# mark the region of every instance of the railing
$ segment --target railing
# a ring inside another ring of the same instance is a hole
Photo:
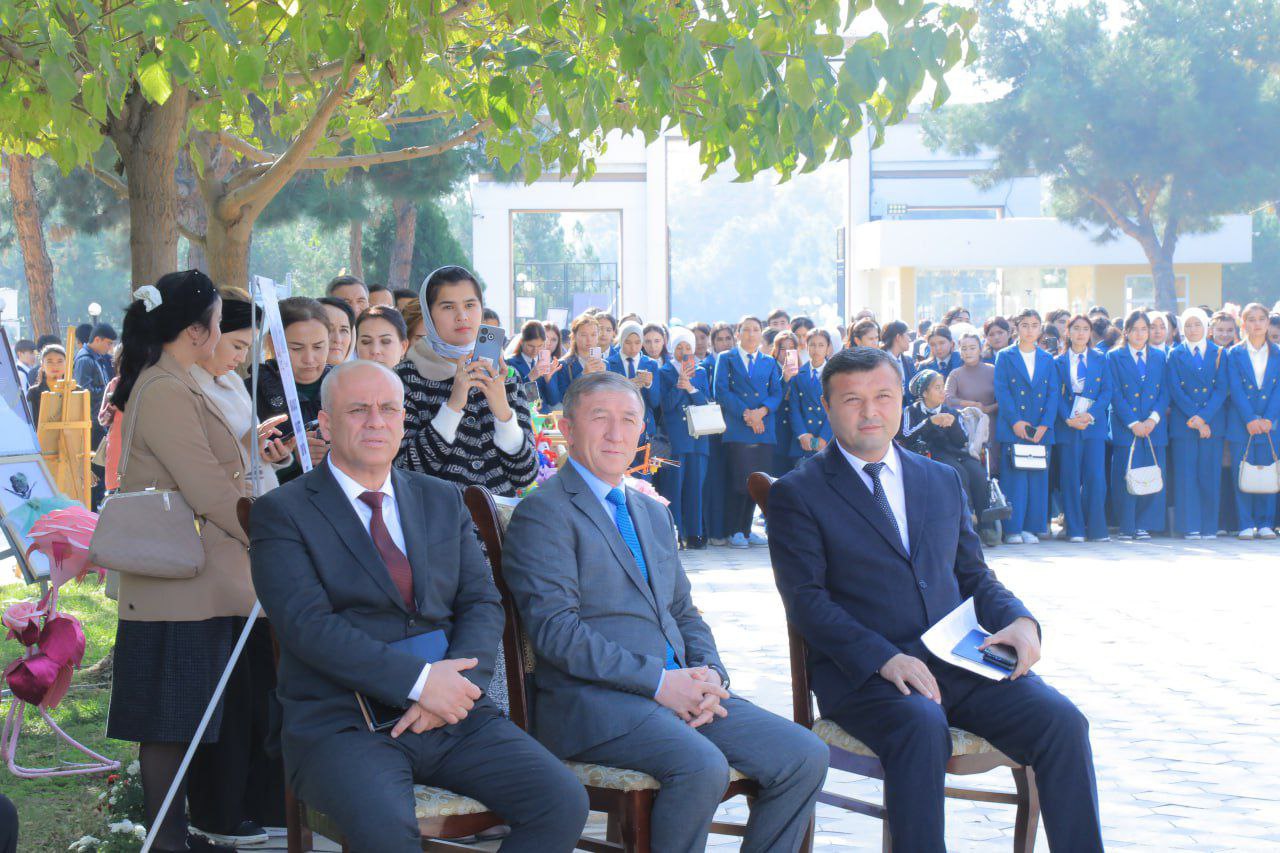
[[[570,319],[579,312],[595,305],[615,314],[618,303],[618,264],[614,262],[559,262],[555,263],[515,263],[513,282],[517,320],[546,319],[550,310],[563,308]],[[532,314],[520,309],[530,307],[523,300],[534,299]]]

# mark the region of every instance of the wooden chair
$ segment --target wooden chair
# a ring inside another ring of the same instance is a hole
[[[449,839],[464,838],[503,823],[502,818],[477,801],[437,787],[415,785],[414,790],[416,812],[424,850],[473,850],[473,847],[450,843]],[[299,800],[286,783],[285,800],[288,853],[302,853],[313,849],[313,833],[317,832],[341,844],[344,851],[348,850],[340,828],[330,818]],[[237,506],[238,519],[247,536],[252,499],[242,497]],[[279,656],[279,645],[273,630],[272,641],[277,663]],[[512,720],[523,727],[523,717],[517,718],[513,715]]]
[[[608,819],[606,841],[583,837],[578,844],[578,849],[590,851],[625,851],[629,853],[649,853],[651,847],[650,818],[654,800],[660,785],[653,777],[637,771],[570,761],[565,763],[585,785],[592,810],[606,813]],[[485,546],[505,611],[504,650],[512,720],[529,721],[528,681],[534,673],[535,657],[521,626],[520,618],[503,577],[502,552],[505,523],[510,511],[504,506],[501,512],[487,489],[472,485],[465,490],[464,498]],[[724,801],[742,794],[750,799],[758,793],[759,785],[736,770],[732,770]],[[715,821],[711,827],[714,833],[743,836],[746,825]]]
[[[947,773],[957,776],[980,774],[998,767],[1009,767],[1016,791],[1009,792],[947,786],[944,791],[949,798],[1015,805],[1014,853],[1033,853],[1039,818],[1039,803],[1032,768],[1019,765],[984,739],[955,727],[951,728],[952,755],[947,764]],[[794,721],[810,729],[829,745],[831,756],[831,768],[881,780],[885,779],[883,767],[873,751],[832,721],[816,718],[806,663],[807,653],[805,640],[788,621]],[[882,842],[885,853],[891,851],[891,840],[884,805],[824,791],[817,796],[820,802],[884,820]],[[768,495],[775,478],[757,471],[749,476],[748,492],[767,518]]]

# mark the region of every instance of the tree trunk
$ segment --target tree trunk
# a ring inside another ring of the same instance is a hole
[[[363,279],[364,275],[362,259],[363,243],[363,221],[356,219],[351,219],[349,225],[349,264],[350,274]]]
[[[178,219],[178,195],[176,177],[177,158],[189,110],[189,92],[178,86],[163,105],[148,102],[137,88],[129,92],[120,115],[109,117],[107,130],[123,162],[127,181],[130,216],[130,244],[132,281],[129,286],[130,292],[137,286],[154,282],[163,274],[173,271],[177,265]]]
[[[34,159],[26,155],[7,155],[6,160],[8,171],[14,225],[22,254],[30,308],[33,338],[45,334],[58,334],[58,319],[53,284],[53,268],[46,246],[33,176]]]
[[[206,249],[209,265],[208,273],[217,287],[232,287],[248,289],[249,261],[253,227],[253,221],[245,216],[234,222],[227,222],[215,213],[209,216],[206,229]],[[209,210],[216,210],[216,206],[210,203]]]
[[[416,236],[416,205],[406,199],[395,199],[393,203],[393,211],[396,219],[395,236],[391,254],[388,287],[393,290],[398,289],[408,289],[410,285],[411,268]]]
[[[1162,246],[1158,253],[1150,259],[1153,277],[1156,308],[1162,311],[1178,313],[1176,287],[1176,279],[1173,268],[1172,251]]]
[[[179,215],[181,224],[189,231],[198,234],[204,234],[207,229],[207,211],[199,189],[195,169],[188,152],[185,148],[179,155],[176,179],[179,191]],[[186,259],[186,268],[200,270],[208,274],[207,252],[203,243],[196,240],[189,240]]]

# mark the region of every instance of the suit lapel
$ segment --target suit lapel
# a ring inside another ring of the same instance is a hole
[[[900,468],[902,472],[908,525],[908,533],[911,555],[913,562],[924,538],[923,528],[927,514],[929,494],[925,480],[926,475],[922,460],[916,460],[912,454],[899,452]]]
[[[650,603],[655,606],[652,591],[641,574],[639,567],[617,528],[591,490],[570,462],[563,467],[558,475],[564,479],[564,486],[571,496],[571,500],[593,523],[604,537],[615,557],[628,576]],[[633,525],[637,524],[635,514],[632,513]]]
[[[392,468],[392,476],[402,531],[405,540],[406,552],[413,574],[416,608],[421,609],[423,592],[429,587],[428,568],[428,553],[425,540],[425,525],[427,517],[424,511],[420,495],[408,475],[400,469]]]
[[[1021,352],[1015,345],[1014,350],[1014,359],[1016,369],[1026,381],[1030,384],[1032,380],[1030,375],[1027,370],[1026,364]]]
[[[391,579],[388,569],[377,551],[369,534],[326,464],[321,464],[307,483],[312,490],[311,499],[321,514],[335,529],[344,545],[351,553],[357,563],[400,609],[405,609],[404,601]],[[409,526],[402,523],[402,528]]]
[[[832,489],[851,507],[860,514],[883,539],[887,542],[905,559],[909,559],[900,538],[892,533],[882,511],[875,503],[873,495],[842,454],[837,442],[833,440],[822,452],[827,455],[824,461],[824,468]]]

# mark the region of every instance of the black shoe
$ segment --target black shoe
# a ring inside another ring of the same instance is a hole
[[[705,537],[699,536],[696,537],[692,537],[688,540],[687,547],[692,550],[705,550],[707,546]]]
[[[233,853],[238,848],[229,844],[212,842],[207,836],[191,832],[188,836],[186,850],[195,853]]]
[[[245,820],[232,831],[225,833],[218,833],[191,826],[189,839],[199,839],[210,847],[192,847],[193,850],[230,850],[265,845],[269,840],[269,835],[265,829],[252,820]]]

